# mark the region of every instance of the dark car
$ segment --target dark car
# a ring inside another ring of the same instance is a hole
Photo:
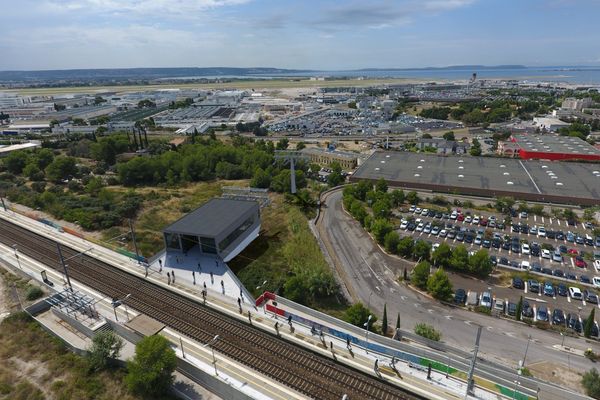
[[[436,213],[435,211],[431,210],[430,209],[427,215],[429,217],[435,217]]]
[[[510,263],[511,267],[515,268],[519,268],[520,270],[521,266],[520,263],[518,261],[514,260],[513,259]]]
[[[457,289],[454,296],[454,301],[457,305],[458,304],[464,305],[466,301],[466,297],[467,297],[466,293],[464,289]]]
[[[546,237],[550,239],[555,239],[556,237],[556,232],[551,230],[547,231],[546,232]]]
[[[528,234],[529,230],[529,227],[526,225],[521,225],[520,230],[520,232],[524,234]]]
[[[571,280],[577,280],[577,278],[575,274],[571,273],[566,273],[565,276],[566,279]]]
[[[549,320],[549,316],[547,307],[542,305],[537,309],[537,320],[540,321],[548,322]]]
[[[509,265],[509,260],[505,257],[501,257],[499,260],[499,264],[504,265]]]
[[[527,281],[528,290],[530,293],[534,293],[538,294],[540,290],[540,286],[538,282],[535,280],[531,279]]]
[[[410,231],[414,231],[416,228],[416,224],[414,222],[410,222],[407,227],[407,230]]]
[[[497,257],[495,255],[491,255],[490,258],[491,263],[492,261],[492,265],[496,266],[498,262],[497,261]]]
[[[522,316],[528,318],[533,318],[534,315],[533,308],[532,308],[527,300],[524,300],[522,306]]]
[[[507,251],[511,249],[511,244],[508,242],[504,242],[502,245],[502,249]]]
[[[541,272],[548,275],[552,275],[553,273],[552,269],[546,267],[541,269]]]
[[[598,304],[598,297],[593,291],[586,289],[583,293],[584,299],[586,302],[594,304]]]
[[[538,246],[531,246],[530,248],[530,252],[532,256],[534,256],[538,257],[540,254],[540,247]]]
[[[501,247],[501,243],[500,239],[496,239],[498,238],[492,240],[492,247],[496,249],[499,249]]]
[[[537,262],[533,262],[530,267],[530,270],[533,272],[542,272],[542,268],[540,264]]]
[[[579,333],[583,332],[582,331],[582,325],[580,321],[578,316],[574,314],[568,314],[566,320],[567,327],[574,330]]]
[[[553,272],[553,276],[558,277],[564,277],[564,273],[563,271],[559,269],[555,269]]]
[[[559,240],[564,240],[564,232],[560,231],[557,231],[556,234],[556,239]]]
[[[517,243],[512,243],[511,247],[511,251],[514,253],[520,253],[521,249],[519,244]]]
[[[444,216],[443,215],[441,212],[439,212],[435,214],[435,218],[440,219]]]
[[[560,309],[554,309],[552,315],[552,323],[555,325],[564,326],[565,322],[564,312]]]
[[[511,230],[513,233],[517,233],[520,232],[520,226],[517,224],[512,224],[511,229]]]
[[[496,223],[496,228],[499,230],[504,230],[505,228],[505,227],[504,223]]]
[[[491,242],[490,241],[486,239],[487,240],[483,240],[482,245],[482,247],[487,248],[489,249],[491,245]]]
[[[517,304],[515,303],[509,302],[507,305],[507,314],[511,316],[516,316]]]
[[[584,275],[581,275],[580,277],[580,281],[581,283],[585,283],[589,284],[591,283],[590,278]]]
[[[465,236],[466,235],[462,232],[459,232],[456,236],[456,240],[460,242],[462,242],[464,240]]]
[[[558,295],[563,297],[567,297],[568,294],[568,290],[565,284],[561,283],[559,283],[557,287],[557,293]]]
[[[560,252],[561,253],[566,254],[568,250],[566,246],[564,245],[559,245],[558,248]]]
[[[465,242],[470,244],[473,243],[473,236],[470,234],[466,234],[464,240]]]
[[[524,289],[524,281],[519,277],[514,277],[512,281],[512,284],[513,288],[518,289]]]
[[[594,322],[592,325],[591,330],[591,336],[599,337],[599,329],[597,323]]]

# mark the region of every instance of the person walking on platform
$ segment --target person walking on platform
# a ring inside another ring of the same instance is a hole
[[[171,283],[171,277],[169,272],[167,272],[168,284],[169,286]]]
[[[175,273],[173,269],[172,274],[172,281],[174,285],[175,283]]]
[[[213,273],[211,270],[210,275],[211,281],[211,285],[214,284],[214,280]]]
[[[162,271],[162,259],[157,260],[159,261],[159,273],[163,272]]]
[[[195,271],[192,271],[193,283],[194,286],[196,283],[195,275]]]
[[[197,264],[198,271],[201,272],[201,264],[199,261]]]

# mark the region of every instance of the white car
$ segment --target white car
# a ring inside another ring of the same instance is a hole
[[[424,228],[424,223],[422,222],[418,224],[416,228],[416,231],[418,231],[422,232]]]
[[[551,254],[549,250],[547,249],[542,249],[541,252],[541,256],[542,258],[551,259]]]
[[[523,260],[522,262],[521,260],[521,269],[525,270],[529,270],[530,269],[530,265],[529,261],[527,261]]]
[[[592,283],[596,288],[600,288],[600,276],[596,276],[592,278]]]
[[[453,211],[450,216],[450,219],[455,220],[456,220],[458,215],[456,211]]]
[[[569,294],[571,298],[578,300],[582,300],[584,298],[580,289],[576,287],[569,287]],[[600,278],[598,278],[599,280],[599,285],[600,283]]]
[[[446,237],[448,232],[447,231],[446,229],[442,229],[439,233],[439,237],[445,238]]]
[[[420,214],[422,210],[421,208],[417,207],[414,212],[416,214]]]
[[[424,208],[423,210],[422,208],[421,215],[422,216],[427,216],[427,215],[429,211],[428,209]]]
[[[527,243],[523,243],[521,247],[521,250],[522,254],[527,255],[531,254],[530,253],[530,247]]]
[[[466,216],[464,220],[465,223],[471,223],[472,221],[472,217],[470,216]]]
[[[405,230],[407,229],[408,225],[408,221],[406,220],[402,220],[400,225],[400,229]]]
[[[416,205],[411,205],[409,209],[410,214],[411,213],[414,213],[416,209]]]
[[[595,260],[593,264],[595,269],[596,269],[597,272],[600,272],[600,260]]]
[[[538,228],[538,236],[541,237],[546,237],[546,234],[545,227],[542,226]]]
[[[433,226],[431,230],[431,234],[437,236],[439,234],[440,230],[441,229],[437,226]]]
[[[473,216],[472,223],[472,224],[477,225],[479,224],[480,220],[481,219],[477,216],[475,216],[474,218]]]

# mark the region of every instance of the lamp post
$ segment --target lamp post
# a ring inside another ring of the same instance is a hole
[[[364,325],[366,328],[365,332],[366,340],[366,344],[365,349],[368,354],[368,339],[369,325],[372,318],[372,315],[370,314],[367,321]]]
[[[564,348],[565,334],[562,332],[560,332],[560,334],[562,337],[561,344],[561,348]]]
[[[531,335],[528,335],[528,339],[525,352],[524,355],[522,363],[522,366],[525,367],[525,363],[529,346],[531,339],[532,339]]]
[[[370,300],[373,293],[373,291],[371,291],[369,295],[368,300],[367,308],[370,312]]]
[[[513,390],[513,394],[512,399],[514,400],[516,397],[516,391],[519,384],[520,386],[520,382],[516,380],[515,379],[514,384],[515,384]]]
[[[213,363],[215,371],[215,375],[219,375],[218,374],[216,363],[216,359],[214,349],[214,345],[219,338],[219,335],[215,335],[215,336],[210,342],[206,343],[203,347],[210,347],[212,351]]]
[[[14,250],[15,257],[17,261],[19,268],[22,269],[20,262],[20,259],[18,253],[17,244],[13,244],[13,246],[12,246]]]

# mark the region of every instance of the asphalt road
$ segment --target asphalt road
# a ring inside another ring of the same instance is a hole
[[[375,244],[358,223],[342,210],[342,193],[340,189],[331,193],[324,198],[317,227],[344,283],[352,297],[370,307],[378,316],[382,316],[384,304],[387,305],[390,326],[395,326],[397,312],[401,317],[401,328],[411,331],[416,323],[423,322],[430,324],[442,332],[444,342],[465,351],[472,351],[478,324],[484,327],[481,339],[479,357],[516,370],[518,361],[523,359],[530,334],[531,338],[525,365],[545,361],[567,365],[573,370],[584,372],[593,367],[592,363],[583,357],[572,355],[568,358],[566,353],[556,350],[552,346],[561,344],[561,338],[558,334],[528,327],[522,324],[443,305],[398,283],[396,278],[402,274],[403,268],[412,268],[413,263],[386,254]],[[600,346],[596,343],[587,343],[583,338],[567,338],[565,344],[582,350],[590,347],[600,353]],[[543,399],[564,398],[564,395],[543,386],[539,396]]]

